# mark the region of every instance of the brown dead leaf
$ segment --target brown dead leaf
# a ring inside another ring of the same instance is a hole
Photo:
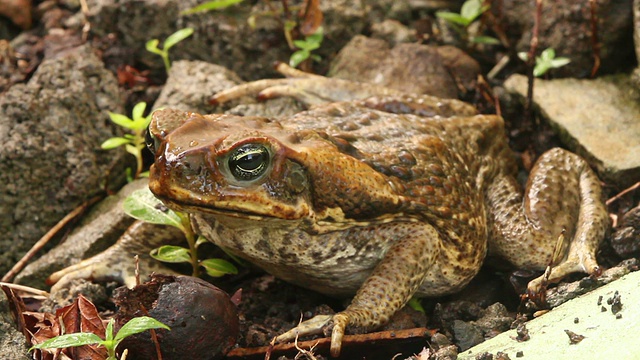
[[[56,314],[31,312],[24,312],[25,322],[27,329],[32,335],[31,340],[32,344],[40,343],[59,335],[80,332],[93,333],[104,339],[105,329],[105,321],[101,319],[95,306],[87,299],[83,295],[79,295],[72,304],[57,310]],[[60,353],[60,359],[64,358],[90,360],[104,360],[107,356],[106,348],[93,345],[87,345],[83,346],[63,349],[49,349],[35,350],[33,359],[44,360],[54,359],[54,354]]]

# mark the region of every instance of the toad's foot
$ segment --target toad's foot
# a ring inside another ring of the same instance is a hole
[[[290,67],[282,62],[275,67],[279,72],[287,77],[283,79],[270,79],[260,80],[239,85],[215,94],[209,102],[215,105],[224,103],[243,96],[256,96],[260,101],[278,97],[292,97],[309,106],[331,102],[361,100],[373,97],[390,97],[399,99],[404,103],[420,103],[421,107],[438,108],[453,108],[452,114],[461,115],[474,115],[478,112],[470,105],[456,99],[442,99],[427,95],[408,94],[398,90],[379,85],[362,83],[348,80],[321,76],[304,72]],[[431,117],[431,113],[419,115]],[[438,112],[434,114],[443,115]]]
[[[342,346],[342,342],[346,328],[349,323],[349,313],[346,311],[333,315],[318,315],[308,320],[301,323],[296,327],[276,337],[276,342],[289,342],[294,340],[300,336],[306,336],[323,334],[325,330],[332,326],[331,335],[331,345],[330,350],[331,356],[335,357],[339,356]]]
[[[138,277],[144,279],[153,272],[170,273],[176,273],[163,266],[149,255],[150,250],[161,245],[176,243],[176,239],[180,239],[181,231],[172,227],[164,226],[158,231],[159,225],[136,221],[127,230],[116,243],[103,252],[85,260],[56,272],[49,276],[46,283],[53,284],[52,293],[66,287],[75,279],[89,279],[102,281],[113,280],[120,282],[131,288],[136,285],[136,265],[138,265],[139,272]],[[139,255],[138,264],[134,259],[134,255]]]

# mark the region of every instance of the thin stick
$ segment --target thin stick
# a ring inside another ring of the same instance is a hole
[[[530,127],[533,122],[532,119],[532,108],[534,85],[534,79],[533,72],[535,64],[535,60],[539,39],[538,40],[542,6],[542,0],[535,0],[536,8],[534,19],[534,23],[527,60],[527,69],[528,85],[524,113],[525,124]],[[527,130],[533,130],[531,128]]]
[[[5,282],[0,282],[0,286],[5,286],[14,290],[20,291],[39,296],[48,297],[49,293],[43,290],[42,290],[35,288],[17,284]]]
[[[601,63],[600,54],[600,44],[598,40],[598,35],[597,12],[597,2],[594,0],[589,0],[590,7],[590,11],[591,19],[590,17],[591,29],[591,43],[593,52],[594,62],[590,76],[594,78],[596,74],[599,69]]]
[[[630,187],[622,191],[606,201],[605,203],[607,206],[614,202],[626,194],[636,189],[640,188],[640,182],[636,183]]]
[[[26,265],[35,255],[41,249],[65,226],[87,209],[87,208],[103,198],[103,196],[99,195],[83,203],[68,214],[62,219],[34,244],[30,250],[2,277],[1,281],[6,282],[10,282],[17,273],[23,269]]]

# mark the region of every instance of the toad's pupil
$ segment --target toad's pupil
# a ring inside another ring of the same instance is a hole
[[[261,152],[251,152],[253,153],[248,153],[241,156],[237,161],[237,165],[241,170],[248,171],[253,171],[259,168],[263,164],[264,160],[264,154]]]
[[[267,167],[269,158],[267,149],[262,145],[248,144],[236,149],[235,153],[229,158],[229,167],[234,177],[240,180],[252,180],[257,178],[264,173]]]

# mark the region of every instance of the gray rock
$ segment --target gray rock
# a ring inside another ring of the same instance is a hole
[[[234,86],[243,82],[237,74],[221,66],[200,61],[190,61],[182,60],[177,61],[173,64],[166,83],[155,104],[155,108],[171,108],[202,113],[210,113],[215,112],[216,108],[209,104],[209,100],[215,93]]]
[[[483,333],[481,329],[476,325],[472,322],[467,322],[459,320],[454,320],[452,328],[454,335],[456,343],[461,350],[463,352],[472,347],[484,341]]]
[[[627,212],[620,220],[618,225],[610,240],[612,248],[613,248],[617,255],[623,258],[636,257],[640,257],[640,206],[636,206],[636,207]]]
[[[114,195],[108,197],[95,206],[91,210],[73,230],[63,243],[51,250],[44,256],[32,262],[16,276],[15,282],[38,288],[45,288],[45,279],[54,272],[78,262],[83,259],[90,257],[104,250],[115,243],[129,225],[133,223],[134,219],[123,212],[122,206],[125,198],[134,191],[147,186],[148,180],[144,178],[135,181],[127,185]]]
[[[4,293],[0,291],[0,359],[5,360],[29,360],[31,358],[27,352],[28,347],[27,346],[25,337],[21,332],[17,330],[15,323],[12,318],[8,302]]]
[[[247,80],[254,80],[276,76],[272,66],[275,61],[288,61],[292,51],[287,44],[282,25],[284,17],[281,2],[244,2],[222,11],[213,11],[183,16],[182,12],[203,2],[196,0],[152,0],[148,1],[128,0],[88,0],[90,12],[88,18],[92,25],[92,32],[101,37],[115,37],[117,46],[123,51],[112,50],[123,64],[132,64],[133,60],[140,61],[152,68],[160,69],[164,66],[160,57],[146,51],[145,44],[148,40],[159,39],[161,43],[171,34],[179,29],[190,27],[195,29],[195,34],[179,43],[170,50],[171,59],[201,60],[222,65],[240,74]],[[360,2],[341,0],[321,2],[320,6],[325,18],[323,26],[326,41],[314,52],[324,58],[332,57],[350,38],[366,29],[370,21],[366,6]],[[248,23],[253,18],[253,24]]]
[[[480,71],[478,63],[460,50],[452,47],[439,47],[416,44],[399,44],[392,48],[384,40],[367,38],[363,36],[356,36],[342,49],[333,62],[328,76],[333,77],[382,85],[409,93],[416,93],[427,94],[444,98],[459,98],[457,80],[468,91],[475,89],[475,82]]]
[[[640,300],[638,285],[640,281],[640,272],[637,271],[626,275],[620,279],[587,294],[567,302],[545,314],[526,323],[530,337],[529,341],[521,342],[516,341],[516,330],[507,331],[468,350],[460,353],[458,359],[465,360],[474,360],[480,354],[487,352],[494,354],[500,351],[507,353],[511,359],[515,359],[518,352],[522,353],[521,359],[637,359],[640,352],[640,343],[637,335],[640,331],[640,307],[636,306]],[[612,312],[607,300],[613,297],[616,292],[620,295],[622,306],[619,318]],[[576,344],[571,344],[565,330],[569,330],[586,338]],[[602,307],[607,311],[601,311]]]
[[[55,223],[85,200],[102,191],[110,170],[115,174],[124,174],[122,170],[113,167],[126,153],[100,150],[100,143],[116,134],[115,126],[108,119],[107,111],[122,112],[116,78],[105,69],[100,60],[89,47],[84,46],[69,50],[59,57],[45,60],[27,83],[13,86],[0,99],[0,229],[0,233],[5,234],[0,241],[0,273],[4,273],[12,265]]]
[[[571,77],[586,77],[590,75],[594,64],[594,51],[592,36],[592,23],[590,7],[591,1],[548,1],[543,4],[539,34],[539,51],[549,47],[555,49],[557,56],[569,57],[571,61],[570,65],[553,70],[554,76]],[[632,0],[602,0],[596,2],[597,33],[598,53],[601,59],[599,74],[618,72],[622,66],[630,66],[634,63],[632,41]],[[529,50],[534,19],[535,1],[505,1],[498,7],[493,6],[492,11],[501,19],[500,26],[504,29],[508,29],[507,33],[518,52]]]
[[[618,75],[591,80],[563,79],[546,81],[537,79],[534,86],[534,102],[543,117],[547,119],[569,149],[582,156],[594,166],[602,179],[615,185],[626,187],[640,180],[640,99],[640,95],[626,75]],[[523,99],[526,95],[527,79],[521,75],[514,75],[507,80],[504,85],[507,91],[517,94]]]

